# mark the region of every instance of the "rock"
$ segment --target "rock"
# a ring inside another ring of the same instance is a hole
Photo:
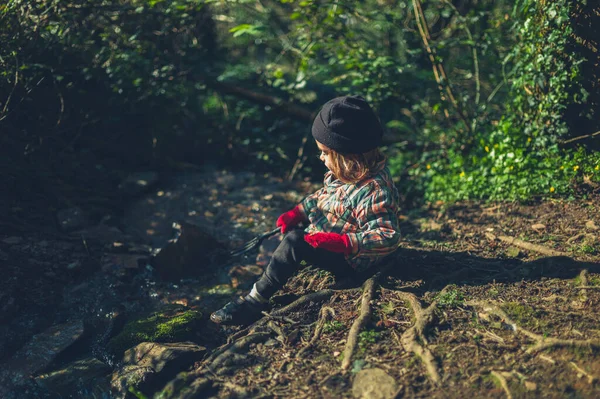
[[[45,369],[57,356],[83,336],[84,330],[84,324],[82,320],[77,320],[72,322],[54,326],[41,333],[36,335],[7,362],[4,367],[10,370],[14,373],[25,377]]]
[[[139,319],[130,321],[124,326],[122,331],[110,340],[106,348],[110,353],[119,357],[128,349],[133,347],[142,342],[167,342],[188,341],[192,339],[201,321],[202,313],[183,306],[176,305],[165,307],[165,308]]]
[[[138,172],[130,175],[126,178],[120,183],[119,188],[124,194],[131,196],[135,196],[144,193],[158,182],[159,178],[158,174],[155,172]]]
[[[212,380],[206,378],[200,377],[193,372],[181,372],[172,380],[159,392],[155,394],[154,399],[199,399],[207,397],[206,391],[212,389],[213,385]]]
[[[3,243],[10,245],[15,245],[19,244],[24,240],[20,237],[12,236],[2,240]]]
[[[150,367],[144,367],[136,365],[125,365],[113,373],[110,383],[112,390],[122,393],[122,397],[126,397],[128,391],[133,388],[137,391],[141,388],[147,389],[152,386],[155,381],[155,371]]]
[[[59,226],[63,231],[67,232],[84,228],[88,223],[88,219],[82,209],[78,207],[72,207],[74,208],[69,208],[58,211],[56,216]]]
[[[201,359],[207,349],[190,342],[166,343],[162,344],[150,342],[144,342],[126,351],[123,358],[123,368],[114,373],[111,382],[112,387],[121,392],[127,392],[131,387],[141,391],[152,391],[171,379],[178,373],[185,370],[196,361]]]
[[[390,399],[394,398],[398,388],[394,378],[387,374],[384,370],[377,368],[372,368],[368,369],[364,369],[357,373],[353,381],[352,392],[355,398],[366,399]]]
[[[537,384],[533,382],[527,381],[525,381],[525,386],[528,392],[529,391],[533,391],[537,390]]]
[[[102,397],[109,396],[110,392],[110,387],[108,377],[112,368],[102,362],[94,358],[89,358],[76,361],[61,368],[39,376],[35,378],[36,383],[51,393],[65,397],[68,397],[75,392],[87,392],[81,396],[91,397]]]
[[[178,281],[183,278],[189,278],[196,277],[207,271],[214,271],[215,264],[224,262],[227,257],[227,251],[224,245],[199,227],[188,223],[181,223],[178,237],[171,241],[154,256],[150,259],[150,263],[155,269],[158,275],[163,279],[169,281]]]

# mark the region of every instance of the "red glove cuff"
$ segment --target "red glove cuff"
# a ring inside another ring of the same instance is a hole
[[[338,253],[342,253],[346,255],[350,254],[352,250],[350,238],[347,234],[325,233],[320,232],[320,233],[305,235],[304,240],[310,245],[315,248],[319,248]]]

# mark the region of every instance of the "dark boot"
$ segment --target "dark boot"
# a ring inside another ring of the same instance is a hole
[[[240,297],[228,303],[222,308],[211,314],[210,319],[215,323],[225,325],[248,325],[261,318],[262,314],[261,312],[267,309],[267,304],[262,304],[256,301],[242,297]]]

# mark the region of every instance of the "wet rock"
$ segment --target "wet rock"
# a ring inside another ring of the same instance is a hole
[[[213,381],[206,378],[200,377],[193,372],[181,372],[172,380],[159,392],[155,394],[154,399],[199,399],[207,397],[207,393],[213,388]]]
[[[10,237],[8,237],[2,240],[3,243],[10,245],[15,245],[19,244],[24,240],[20,237],[12,236]]]
[[[80,392],[83,397],[104,397],[110,395],[110,386],[108,377],[112,368],[102,362],[94,358],[89,358],[76,361],[56,370],[41,375],[35,378],[36,383],[50,393],[64,397],[68,397],[75,392]]]
[[[152,385],[155,379],[155,371],[150,367],[146,367],[135,365],[125,365],[115,372],[113,373],[110,384],[113,391],[120,392],[125,397],[128,391],[132,390],[139,391],[140,387],[147,389]]]
[[[72,322],[54,326],[35,336],[6,363],[5,367],[15,374],[25,377],[45,369],[57,356],[83,336],[84,330],[84,324],[82,320],[77,320]]]
[[[106,225],[101,223],[95,226],[85,228],[85,229],[76,232],[77,236],[84,237],[87,241],[92,242],[99,243],[103,245],[113,244],[115,242],[128,242],[132,237],[122,232],[118,227]]]
[[[352,392],[355,398],[366,399],[389,399],[394,398],[398,388],[394,378],[387,374],[384,370],[377,368],[371,368],[369,369],[364,369],[357,373],[354,380],[352,388]]]
[[[177,238],[169,241],[155,256],[150,259],[150,263],[155,269],[158,275],[163,279],[169,281],[178,281],[183,278],[189,278],[196,277],[208,271],[212,272],[216,264],[224,262],[227,257],[227,251],[224,245],[199,227],[188,223],[181,223],[179,232]]]
[[[119,186],[119,188],[125,195],[134,196],[144,193],[158,182],[159,178],[158,174],[155,172],[140,172],[136,173],[133,173],[123,180]]]
[[[202,316],[201,312],[182,306],[169,306],[139,319],[130,321],[123,327],[122,331],[110,340],[107,346],[107,350],[114,355],[120,357],[122,353],[142,342],[167,342],[188,341],[194,338],[195,331],[199,328]]]
[[[88,223],[88,219],[84,212],[81,208],[77,207],[72,207],[74,208],[69,208],[58,211],[56,216],[59,227],[64,231],[67,232],[84,228]]]
[[[186,369],[203,356],[206,350],[205,348],[189,342],[167,343],[162,344],[149,342],[144,342],[126,351],[123,358],[123,368],[114,373],[111,382],[112,388],[125,393],[132,387],[143,392],[152,391],[166,383],[178,373]]]

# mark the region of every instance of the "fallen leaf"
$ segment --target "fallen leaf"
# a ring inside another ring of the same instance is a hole
[[[546,228],[547,227],[543,224],[539,224],[539,223],[531,226],[532,228],[533,229],[537,231],[545,230]]]

